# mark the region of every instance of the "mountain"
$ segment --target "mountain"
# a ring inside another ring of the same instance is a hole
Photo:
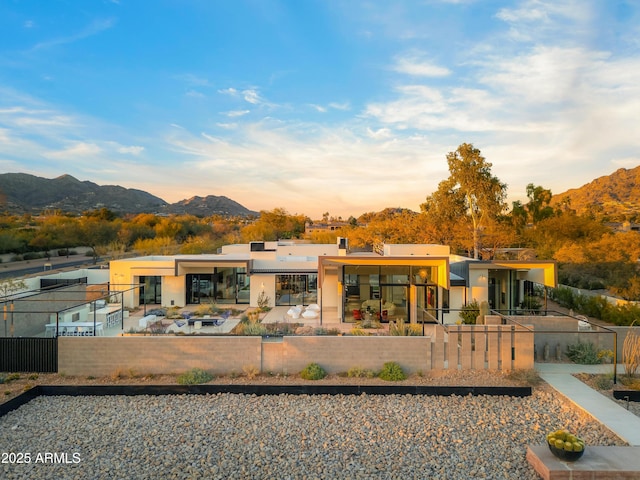
[[[47,209],[52,209],[72,213],[80,213],[84,211],[105,208],[121,214],[134,213],[184,213],[202,216],[217,214],[233,216],[245,216],[256,213],[225,197],[209,196],[197,202],[198,197],[171,204],[142,190],[132,189],[111,185],[101,186],[88,181],[80,181],[72,176],[65,174],[52,180],[23,173],[0,174],[0,210],[5,210],[11,213],[27,213],[38,214]]]
[[[223,216],[243,216],[256,215],[259,213],[250,210],[225,196],[219,196],[209,195],[205,197],[195,196],[163,207],[162,211],[167,213],[176,214],[190,214],[198,216],[222,215]]]
[[[621,168],[610,175],[600,177],[581,187],[569,190],[563,193],[552,196],[551,205],[555,207],[569,198],[570,208],[579,213],[583,213],[597,209],[603,214],[610,215],[638,215],[640,211],[640,166],[630,169]]]

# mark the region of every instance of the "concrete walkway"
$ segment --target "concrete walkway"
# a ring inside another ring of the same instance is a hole
[[[640,446],[640,418],[627,410],[612,400],[589,387],[572,375],[576,373],[613,373],[613,365],[589,365],[536,363],[535,368],[542,379],[581,408],[590,414],[631,446]],[[617,370],[618,375],[624,374],[624,365],[618,365]]]

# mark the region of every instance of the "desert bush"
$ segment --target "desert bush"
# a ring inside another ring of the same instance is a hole
[[[215,307],[211,304],[201,303],[201,304],[197,306],[194,313],[195,315],[200,317],[206,315],[211,315],[215,313],[214,308]]]
[[[599,375],[595,377],[595,386],[600,390],[608,390],[612,389],[614,384],[613,381],[613,377],[612,373],[607,375]]]
[[[271,300],[269,296],[267,296],[263,290],[259,295],[257,300],[257,304],[260,310],[264,312],[271,310],[269,305]]]
[[[598,352],[594,344],[590,342],[576,342],[578,343],[567,345],[567,355],[570,360],[577,364],[592,365],[601,363],[601,360],[598,356]]]
[[[406,379],[406,375],[399,364],[395,362],[385,362],[383,368],[379,373],[378,377],[384,380],[389,381],[401,381]]]
[[[419,325],[405,323],[403,320],[398,320],[390,322],[389,327],[389,335],[394,336],[420,336],[422,327]]]
[[[300,373],[300,377],[307,380],[318,380],[324,378],[327,374],[325,370],[321,366],[316,363],[309,363]]]
[[[527,385],[534,386],[540,384],[542,380],[538,374],[534,369],[518,369],[508,372],[507,378],[517,382],[523,383]]]
[[[183,385],[190,385],[201,384],[206,383],[210,381],[214,378],[212,374],[202,369],[198,368],[194,368],[180,375],[177,378],[177,383]]]
[[[240,335],[255,336],[261,336],[266,335],[269,333],[266,326],[260,323],[247,323],[239,325],[241,331]]]
[[[166,310],[166,318],[169,319],[181,319],[182,317],[181,313],[179,311],[179,307],[170,307],[170,308]]]
[[[115,369],[115,370],[111,372],[110,377],[113,380],[128,378],[134,378],[137,376],[136,371],[130,368],[119,367]]]
[[[373,370],[365,369],[361,367],[351,367],[347,372],[347,377],[352,378],[374,378],[376,375]]]
[[[372,334],[371,333],[360,327],[356,326],[357,327],[352,328],[349,333],[353,336],[369,336]]]
[[[244,371],[246,377],[250,379],[252,379],[259,375],[260,371],[255,365],[247,365],[243,366],[243,373]]]
[[[336,328],[334,328],[318,327],[314,329],[314,335],[323,336],[329,335],[336,336],[340,334],[341,333],[340,329]]]
[[[480,309],[478,301],[474,299],[473,301],[464,305],[459,313],[459,316],[464,324],[476,324],[476,319],[480,313]]]
[[[623,343],[622,358],[622,362],[625,367],[625,372],[627,376],[631,377],[635,375],[640,365],[640,338],[637,333],[635,328],[630,328],[628,331]],[[635,321],[631,326],[633,327]]]

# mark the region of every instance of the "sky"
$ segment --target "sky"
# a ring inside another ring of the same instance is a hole
[[[630,0],[162,0],[0,0],[0,173],[21,172],[52,179],[67,173],[80,180],[144,190],[171,203],[196,196],[226,196],[255,211],[278,208],[317,219],[324,213],[345,218],[396,206],[416,210],[449,174],[446,155],[463,143],[472,143],[492,165],[491,173],[507,184],[508,201],[525,200],[529,182],[558,194],[623,168],[640,166],[640,1]]]

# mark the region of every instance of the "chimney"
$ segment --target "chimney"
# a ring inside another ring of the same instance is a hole
[[[338,237],[337,239],[338,251],[338,255],[341,256],[345,256],[347,255],[348,245],[348,239],[343,237]]]

